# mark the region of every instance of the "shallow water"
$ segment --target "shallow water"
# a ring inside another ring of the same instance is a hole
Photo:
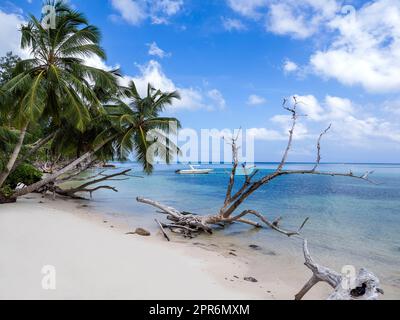
[[[261,188],[246,201],[240,209],[252,208],[273,219],[279,216],[283,217],[282,225],[288,229],[296,229],[303,221],[306,216],[311,218],[304,228],[303,233],[309,240],[310,248],[319,261],[339,270],[344,264],[353,264],[357,267],[363,266],[372,270],[380,277],[381,281],[392,286],[400,299],[400,165],[376,164],[322,164],[319,170],[346,172],[351,169],[354,174],[361,174],[367,171],[375,170],[371,178],[378,184],[373,184],[360,180],[343,177],[296,175],[282,177]],[[132,226],[142,226],[155,229],[154,217],[163,218],[153,208],[136,202],[136,196],[148,197],[186,211],[205,214],[217,212],[223,201],[229,175],[230,165],[212,165],[214,172],[208,175],[175,175],[175,170],[183,167],[178,165],[168,166],[158,165],[153,175],[121,181],[112,181],[112,185],[118,188],[118,193],[103,190],[96,193],[92,205],[98,210],[122,220]],[[214,235],[228,243],[236,243],[244,247],[253,244],[274,248],[278,253],[296,255],[301,259],[301,250],[298,242],[287,239],[282,235],[270,230],[255,230],[248,226],[236,224]],[[257,165],[261,175],[273,170],[277,165],[265,163]],[[133,163],[118,164],[119,168],[131,168],[140,175],[138,166]],[[313,165],[301,164],[289,164],[288,169],[309,168]],[[238,175],[237,182],[242,181],[243,177]]]

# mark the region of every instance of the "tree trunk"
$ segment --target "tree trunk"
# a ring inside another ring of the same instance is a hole
[[[60,170],[48,176],[40,181],[21,189],[15,191],[11,198],[15,199],[22,196],[33,192],[52,182],[54,182],[57,178],[71,170],[84,161],[92,156],[105,145],[116,137],[118,135],[113,135],[113,136],[104,141],[91,151],[87,152],[83,155],[66,166]]]
[[[79,158],[75,160],[62,169],[33,184],[21,189],[15,191],[13,195],[12,194],[12,198],[17,198],[35,191],[48,184],[55,181],[58,177],[66,173],[71,170],[79,164],[87,159],[94,154],[97,150],[95,151],[89,151]]]
[[[14,148],[12,155],[11,155],[7,164],[4,170],[0,175],[0,187],[2,187],[5,181],[11,172],[12,168],[13,168],[16,161],[21,150],[26,134],[27,129],[29,122],[27,122],[21,130],[21,131],[18,142]]]
[[[11,170],[12,173],[19,165],[20,165],[31,156],[36,153],[39,149],[53,138],[57,134],[58,130],[54,132],[45,137],[46,138],[41,139],[34,144],[31,150],[28,151],[26,155],[21,158],[17,161],[16,161]]]

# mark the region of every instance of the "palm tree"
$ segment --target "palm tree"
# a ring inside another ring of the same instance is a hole
[[[4,85],[2,91],[13,99],[13,104],[9,106],[13,112],[14,126],[20,130],[20,136],[4,170],[0,175],[0,188],[14,166],[20,152],[30,123],[40,118],[44,118],[56,126],[61,126],[62,121],[67,121],[78,130],[83,131],[91,119],[89,109],[98,113],[104,112],[100,102],[92,88],[91,83],[104,88],[117,88],[116,74],[88,66],[84,63],[84,59],[95,55],[105,60],[105,53],[99,44],[100,40],[100,31],[94,26],[90,25],[82,14],[73,10],[60,0],[49,2],[54,5],[56,10],[56,29],[45,29],[37,19],[31,14],[29,24],[22,27],[21,48],[30,50],[31,58],[19,62],[16,67],[16,76]]]
[[[105,113],[99,113],[83,133],[72,127],[65,127],[52,142],[59,148],[58,152],[83,154],[73,160],[63,168],[36,183],[14,192],[13,199],[37,190],[58,178],[88,159],[95,157],[106,159],[114,158],[125,159],[130,152],[134,149],[137,161],[142,164],[144,171],[149,174],[153,169],[152,161],[154,157],[161,157],[168,163],[179,150],[177,146],[169,139],[168,133],[175,134],[174,130],[169,133],[171,122],[175,123],[175,128],[180,128],[180,122],[174,117],[161,117],[160,113],[164,111],[166,106],[171,105],[175,99],[180,99],[178,92],[164,92],[154,89],[149,83],[146,97],[142,98],[139,94],[133,81],[127,87],[122,89],[122,96],[116,98],[111,95],[107,99],[110,103],[103,106]],[[154,144],[158,145],[154,154],[149,152]],[[71,144],[70,141],[76,141],[81,138],[82,144]],[[125,98],[129,99],[129,103],[123,102]]]
[[[164,160],[169,164],[172,159],[179,151],[178,147],[170,140],[170,135],[177,134],[176,130],[181,127],[180,121],[176,118],[172,117],[162,117],[160,115],[168,105],[172,105],[174,99],[180,99],[180,95],[177,91],[169,92],[164,92],[157,90],[149,83],[147,87],[147,96],[142,98],[139,93],[133,80],[123,92],[125,96],[129,99],[128,103],[121,102],[118,106],[122,112],[113,116],[118,118],[121,128],[124,128],[124,133],[120,137],[117,144],[120,154],[125,155],[133,150],[135,151],[136,160],[142,164],[144,171],[148,174],[152,172],[153,168],[154,157],[158,157]]]

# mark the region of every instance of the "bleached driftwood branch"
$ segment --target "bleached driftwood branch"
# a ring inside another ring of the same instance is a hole
[[[169,219],[173,221],[175,225],[186,226],[190,229],[193,228],[198,232],[203,231],[210,233],[213,225],[219,226],[231,223],[242,223],[257,227],[267,226],[279,232],[288,236],[298,235],[308,218],[305,218],[300,228],[294,231],[286,230],[278,226],[282,218],[280,217],[276,219],[272,222],[260,213],[254,210],[243,210],[240,214],[233,216],[234,213],[245,200],[262,186],[266,185],[275,179],[285,175],[298,174],[326,175],[333,176],[344,176],[363,180],[371,182],[368,176],[373,172],[368,172],[359,176],[355,175],[350,171],[349,173],[333,172],[323,172],[317,170],[320,164],[321,158],[321,141],[323,137],[330,130],[331,124],[320,134],[317,142],[316,151],[317,153],[314,167],[308,170],[284,170],[292,144],[297,121],[300,116],[297,111],[298,104],[301,103],[295,98],[293,98],[293,105],[288,107],[288,100],[284,99],[283,108],[291,113],[292,123],[289,134],[287,145],[283,154],[282,159],[273,173],[264,176],[255,181],[253,181],[259,172],[256,168],[252,173],[248,172],[245,164],[242,164],[244,172],[244,181],[242,185],[236,193],[232,194],[235,184],[235,180],[239,164],[238,155],[239,148],[237,144],[239,134],[231,138],[230,144],[232,149],[233,161],[223,205],[218,213],[205,216],[200,216],[191,214],[185,215],[173,208],[175,215],[169,214]],[[171,208],[148,199],[144,199],[139,197],[136,201],[149,204],[158,208],[168,213]],[[255,217],[260,222],[246,219],[248,215]],[[183,234],[188,235],[188,229]],[[163,210],[160,206],[164,206]]]
[[[303,252],[306,266],[312,271],[313,275],[303,287],[295,296],[295,300],[301,300],[308,291],[315,285],[320,282],[327,282],[335,291],[326,298],[329,300],[378,300],[379,294],[383,294],[383,290],[378,286],[380,285],[379,280],[375,275],[364,268],[361,268],[357,276],[354,280],[354,286],[350,287],[349,279],[337,272],[333,270],[318,264],[313,260],[309,251],[306,238],[303,241]]]
[[[65,180],[65,177],[62,181],[65,183],[67,181],[86,181],[86,182],[77,186],[68,189],[64,189],[57,185],[50,186],[49,189],[53,188],[53,190],[50,190],[60,195],[77,199],[85,199],[76,194],[83,193],[89,193],[91,198],[94,191],[102,189],[107,189],[118,193],[118,190],[114,187],[106,185],[99,185],[91,188],[90,186],[98,184],[105,181],[120,181],[129,179],[131,177],[139,177],[127,174],[132,170],[129,169],[119,172],[111,174],[106,174],[102,171],[92,176],[85,178],[74,178],[76,175],[76,173],[71,174],[68,178],[71,180]],[[116,178],[118,177],[125,177],[123,178]]]

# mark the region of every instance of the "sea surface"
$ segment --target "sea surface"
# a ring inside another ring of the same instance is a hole
[[[376,183],[371,183],[355,178],[311,175],[297,175],[283,176],[262,187],[246,200],[239,209],[255,209],[271,219],[282,216],[282,227],[296,230],[306,217],[310,218],[302,232],[309,242],[314,259],[339,271],[345,265],[353,265],[357,268],[366,267],[378,275],[382,282],[393,287],[398,298],[400,298],[400,164],[321,164],[319,171],[352,172],[356,175],[371,171],[375,171],[369,178]],[[91,205],[105,214],[123,221],[134,227],[141,226],[156,230],[154,218],[163,219],[165,218],[153,208],[136,202],[135,197],[140,196],[147,197],[172,206],[180,210],[203,214],[217,213],[223,202],[230,171],[230,165],[204,165],[203,168],[214,168],[213,173],[206,175],[179,175],[174,172],[178,169],[185,169],[185,165],[157,165],[153,175],[147,176],[142,174],[138,165],[134,163],[117,163],[118,169],[111,169],[110,172],[124,168],[132,168],[132,173],[139,176],[122,181],[112,181],[108,183],[117,188],[118,194],[106,189],[95,193]],[[250,244],[265,245],[276,250],[280,254],[301,255],[301,244],[271,230],[263,229],[256,229],[246,225],[235,224],[217,232],[214,236],[246,247]],[[276,168],[277,164],[271,163],[258,163],[256,167],[260,170],[257,177],[270,173]],[[286,166],[287,169],[295,169],[312,168],[312,164],[291,163]],[[244,176],[237,176],[237,186],[241,185]]]

